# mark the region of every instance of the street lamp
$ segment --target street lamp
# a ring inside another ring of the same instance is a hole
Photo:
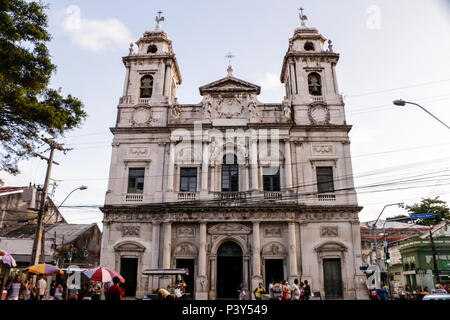
[[[378,256],[377,245],[375,228],[378,221],[384,211],[386,207],[391,206],[398,205],[396,206],[403,207],[405,203],[401,202],[400,203],[396,203],[390,204],[385,205],[381,212],[375,221],[372,226],[373,236],[373,249],[375,250],[376,258],[375,264],[379,265],[378,264]]]
[[[419,107],[429,114],[430,115],[437,120],[442,124],[449,129],[450,129],[450,127],[446,124],[431,113],[423,107],[420,105],[416,103],[405,101],[401,99],[397,100],[394,100],[393,103],[394,105],[401,106],[405,106],[405,104],[410,104],[415,105]]]
[[[71,191],[67,196],[61,203],[57,208],[59,209],[62,205],[73,192],[77,190],[86,190],[88,187],[84,185],[81,186]]]

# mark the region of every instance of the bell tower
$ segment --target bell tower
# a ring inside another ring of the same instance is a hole
[[[123,62],[126,68],[126,77],[123,92],[123,96],[120,100],[119,105],[119,113],[117,121],[117,126],[127,126],[131,123],[134,125],[144,126],[151,125],[161,125],[165,124],[167,120],[163,109],[172,106],[176,101],[176,87],[181,84],[182,80],[179,68],[172,45],[172,42],[165,31],[160,29],[160,22],[164,21],[164,17],[160,17],[162,12],[157,12],[160,14],[156,18],[156,26],[155,30],[145,32],[141,38],[135,43],[137,46],[137,52],[134,52],[134,43],[130,44],[129,52],[128,56],[123,57]],[[140,109],[140,111],[133,113],[136,109]],[[130,113],[134,114],[130,117]]]
[[[317,29],[306,26],[307,17],[303,13],[303,9],[301,8],[300,18],[301,22],[301,26],[294,31],[294,35],[289,41],[289,47],[287,52],[284,57],[280,80],[285,86],[287,99],[292,103],[295,122],[299,125],[308,125],[331,124],[340,125],[345,124],[343,97],[339,94],[335,68],[339,58],[339,54],[333,51],[331,40],[328,40],[326,49],[326,39],[319,33]]]

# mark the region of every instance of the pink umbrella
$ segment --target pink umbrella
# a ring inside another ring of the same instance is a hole
[[[6,251],[2,250],[0,250],[0,263],[7,265],[8,265],[11,267],[16,267],[17,265],[15,260],[12,256],[11,254]]]
[[[120,274],[113,270],[103,267],[93,267],[95,268],[90,268],[82,271],[90,280],[97,281],[105,283],[106,282],[112,282],[113,277],[118,277],[121,283],[125,283],[125,280]]]

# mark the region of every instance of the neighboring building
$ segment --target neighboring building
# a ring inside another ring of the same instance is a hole
[[[87,267],[98,266],[100,257],[101,233],[96,223],[90,224],[76,224],[59,223],[51,225],[45,225],[45,262],[57,265],[60,267],[68,267],[70,260],[73,265],[81,267]],[[37,225],[35,224],[27,224],[5,233],[0,237],[0,247],[12,254],[17,263],[18,268],[30,266],[31,253]],[[72,259],[69,258],[72,251]]]
[[[28,223],[37,223],[39,204],[40,204],[41,192],[39,188],[33,187],[0,187],[0,236],[6,232],[19,228]],[[47,197],[47,205],[48,209],[46,214],[45,223],[50,224],[62,222],[66,222],[62,215],[60,213],[50,197]]]
[[[257,100],[261,87],[235,77],[230,66],[226,77],[200,87],[202,103],[180,105],[176,97],[176,89],[182,80],[172,44],[164,30],[147,31],[137,42],[138,51],[123,58],[126,71],[124,90],[118,106],[116,126],[110,130],[114,133],[109,183],[104,206],[104,226],[100,264],[116,270],[125,276],[126,295],[141,297],[149,293],[156,284],[141,274],[145,269],[186,267],[191,271],[187,281],[189,291],[198,299],[235,298],[240,281],[249,293],[262,281],[266,286],[271,279],[292,281],[296,278],[309,281],[313,291],[319,291],[324,298],[366,299],[365,275],[361,272],[361,244],[358,214],[360,210],[354,189],[348,132],[352,127],[346,123],[343,100],[338,90],[336,68],[339,56],[317,29],[306,27],[303,20],[301,27],[295,30],[282,64],[280,80],[286,87],[286,96],[281,104],[265,104]]]
[[[445,221],[433,226],[428,226],[390,221],[387,221],[383,229],[384,221],[378,221],[376,228],[378,257],[384,262],[386,257],[383,243],[386,239],[391,261],[386,271],[386,275],[389,280],[390,285],[396,290],[403,290],[406,285],[414,289],[418,287],[422,288],[426,287],[431,288],[435,287],[435,282],[433,277],[434,267],[431,245],[429,234],[430,230],[432,231],[436,252],[436,259],[440,277],[440,282],[450,284],[450,232],[447,221]],[[366,222],[361,224],[361,239],[364,265],[372,265],[375,261],[375,254],[372,248],[373,238],[373,234],[371,226],[373,222]]]
[[[411,288],[422,287],[434,288],[436,283],[433,276],[434,268],[434,263],[429,232],[426,232],[421,235],[402,242],[400,246],[400,251],[402,256],[403,268],[404,284],[409,285]],[[450,285],[450,228],[448,228],[448,221],[444,221],[432,227],[433,240],[435,248],[437,269],[439,276],[439,282]]]
[[[429,230],[430,228],[426,226],[409,223],[405,223],[397,221],[382,220],[378,220],[375,229],[378,257],[384,261],[385,257],[384,244],[385,240],[390,250],[391,258],[391,267],[395,266],[399,257],[394,254],[394,258],[392,252],[394,244],[396,244],[400,241],[415,235],[420,235]],[[367,266],[375,264],[376,259],[376,255],[373,249],[374,237],[374,231],[372,227],[375,221],[368,221],[360,224],[362,257],[363,265]],[[400,261],[398,265],[402,265]]]

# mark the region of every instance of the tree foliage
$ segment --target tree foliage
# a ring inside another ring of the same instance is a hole
[[[70,94],[63,98],[59,91],[48,87],[52,73],[56,71],[56,66],[52,64],[46,43],[50,41],[51,37],[47,30],[47,17],[45,13],[47,6],[41,2],[20,0],[0,0],[0,170],[15,174],[19,173],[17,161],[30,157],[41,135],[46,134],[56,138],[68,130],[78,127],[86,117],[82,102]]]
[[[416,221],[417,224],[426,225],[432,225],[442,218],[450,219],[450,210],[447,206],[446,202],[442,200],[439,200],[439,196],[434,198],[422,198],[420,203],[417,203],[410,206],[406,206],[406,209],[410,215],[415,214],[433,213],[436,215],[436,219],[425,219]]]

